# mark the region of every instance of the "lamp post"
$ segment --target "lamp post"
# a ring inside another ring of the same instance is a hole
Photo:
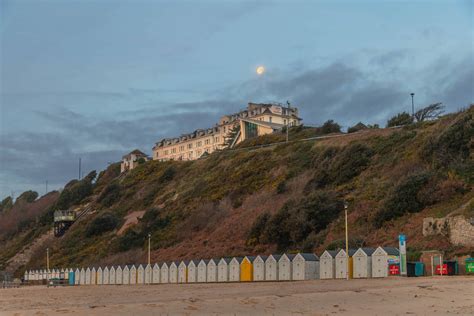
[[[348,249],[349,251],[348,242],[348,217],[347,215],[348,205],[347,201],[344,202],[345,218],[345,241],[347,260],[346,275],[346,279],[349,280],[349,269],[350,265],[349,264],[349,254]]]
[[[46,277],[47,281],[47,286],[49,286],[49,248],[46,249],[47,253],[46,259],[47,267]]]
[[[414,108],[414,95],[415,95],[414,93],[410,93],[412,101],[412,117],[414,122],[415,117]]]
[[[148,265],[152,264],[151,263],[151,233],[149,233],[148,236]]]

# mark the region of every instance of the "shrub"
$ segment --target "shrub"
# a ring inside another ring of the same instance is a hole
[[[34,191],[29,190],[24,192],[19,196],[15,202],[16,203],[24,202],[25,203],[31,203],[35,201],[38,196],[38,193]]]
[[[105,188],[101,193],[99,196],[98,201],[100,203],[105,207],[109,207],[119,200],[120,196],[120,185],[117,183],[112,183],[105,187]]]
[[[73,205],[78,204],[84,199],[92,194],[93,188],[92,182],[94,179],[96,174],[93,170],[88,176],[83,179],[79,181],[75,180],[69,182],[65,187],[57,201],[56,206],[57,209],[68,209]]]
[[[409,114],[406,112],[402,112],[391,118],[387,121],[387,127],[391,127],[407,125],[413,123],[413,117]]]
[[[125,234],[118,238],[118,250],[121,251],[125,251],[129,250],[133,248],[139,247],[144,245],[146,240],[146,237],[144,233],[137,231],[132,228],[129,228],[125,233]]]
[[[389,195],[385,201],[382,209],[377,212],[375,222],[376,227],[381,227],[384,222],[400,217],[407,213],[415,213],[421,211],[425,205],[419,198],[418,193],[429,180],[432,174],[425,172],[420,173],[409,176],[401,181]]]
[[[336,184],[341,184],[346,182],[358,175],[369,165],[372,154],[373,156],[373,151],[365,145],[361,144],[354,144],[345,148],[341,154],[337,156],[331,168],[331,176]]]
[[[98,216],[92,221],[89,224],[86,229],[85,233],[87,237],[96,236],[112,230],[116,228],[119,224],[119,220],[115,214],[107,212]]]
[[[340,125],[332,120],[328,120],[322,125],[320,129],[322,134],[339,133],[341,132],[341,128]]]
[[[0,213],[10,209],[13,207],[13,201],[11,197],[9,196],[7,197],[1,201],[0,206]]]
[[[253,223],[248,235],[247,242],[248,245],[254,245],[260,242],[260,237],[262,234],[264,230],[267,223],[271,217],[271,215],[267,212],[260,214]]]

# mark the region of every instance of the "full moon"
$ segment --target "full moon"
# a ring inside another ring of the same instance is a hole
[[[259,75],[261,75],[265,72],[265,68],[262,66],[258,66],[256,69],[256,73]]]

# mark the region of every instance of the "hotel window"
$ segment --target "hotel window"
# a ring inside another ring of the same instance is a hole
[[[172,153],[176,153],[176,148],[172,148]]]
[[[192,158],[192,156],[193,152],[191,151],[189,152],[188,153],[188,157],[191,158]]]
[[[284,120],[284,125],[286,125],[286,121],[287,122],[285,118]]]
[[[181,152],[184,151],[184,145],[182,145],[181,147],[180,145],[180,150]]]
[[[188,149],[191,149],[192,147],[192,143],[189,143],[188,145]]]
[[[156,153],[156,158],[160,157],[159,156],[159,153],[157,151]]]
[[[168,150],[165,150],[164,153],[166,155],[168,155]]]
[[[210,143],[210,139],[206,139],[205,141],[205,145],[209,145]]]
[[[215,143],[218,143],[219,141],[219,137],[215,137]]]
[[[270,115],[269,120],[270,124],[272,121],[272,117]]]
[[[226,127],[224,125],[223,130],[224,134],[226,131]]]
[[[197,147],[201,147],[202,143],[203,142],[199,141],[197,143]]]

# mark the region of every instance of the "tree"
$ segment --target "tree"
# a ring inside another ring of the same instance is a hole
[[[439,118],[444,112],[444,106],[440,103],[436,103],[429,105],[426,107],[419,110],[415,113],[415,117],[418,122],[422,122],[427,120],[431,120]]]
[[[389,119],[387,123],[387,127],[401,126],[406,125],[413,123],[413,117],[409,114],[406,112],[402,112],[393,117]]]
[[[322,134],[338,133],[342,132],[341,131],[340,125],[332,120],[328,120],[321,126],[321,130]]]
[[[34,202],[38,196],[38,193],[34,191],[30,190],[22,193],[17,199],[15,203],[22,203],[20,202],[30,203]]]
[[[235,124],[230,130],[225,137],[225,139],[224,146],[227,148],[231,148],[232,144],[233,144],[234,140],[237,136],[240,131],[240,124]]]
[[[12,208],[13,206],[13,200],[11,196],[8,196],[0,202],[0,213]]]

